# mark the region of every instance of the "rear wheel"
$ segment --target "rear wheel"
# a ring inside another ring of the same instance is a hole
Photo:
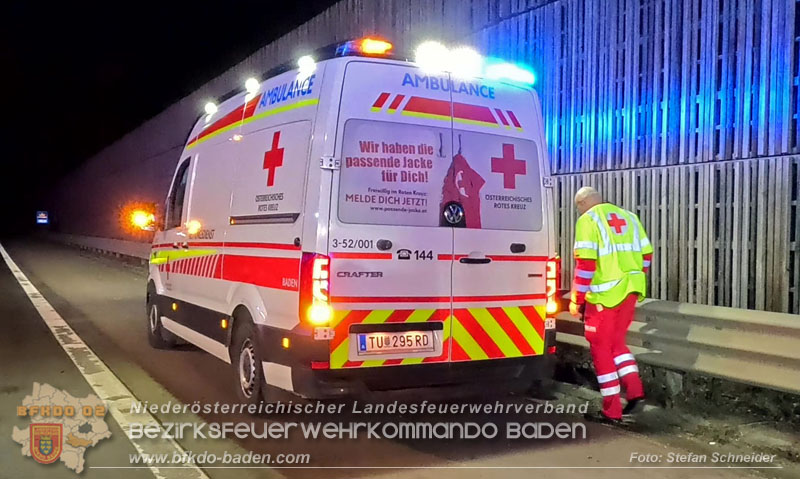
[[[163,328],[161,317],[161,312],[155,299],[155,293],[148,293],[147,310],[147,331],[148,341],[151,347],[159,349],[168,349],[174,347],[176,343],[174,336]]]
[[[265,397],[266,388],[262,366],[262,355],[259,349],[255,334],[255,328],[250,315],[242,310],[234,319],[234,330],[231,347],[231,361],[235,381],[234,385],[237,396],[242,403],[253,404],[259,404]]]

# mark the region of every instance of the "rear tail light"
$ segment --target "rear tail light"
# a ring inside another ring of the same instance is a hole
[[[329,274],[330,258],[325,255],[314,253],[303,253],[301,261],[300,296],[300,309],[299,313],[301,320],[312,326],[327,326],[332,316],[332,309],[329,303]]]
[[[546,295],[547,299],[546,306],[546,312],[547,316],[555,316],[559,311],[559,301],[557,295],[560,282],[561,268],[561,263],[560,258],[558,255],[548,260],[546,264]]]
[[[329,361],[311,361],[311,369],[314,370],[321,370],[330,369],[330,365]]]

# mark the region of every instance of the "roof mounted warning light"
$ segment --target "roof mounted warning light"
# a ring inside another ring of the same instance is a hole
[[[392,43],[381,39],[369,37],[359,39],[351,40],[339,45],[336,50],[336,56],[349,56],[353,55],[374,56],[386,56],[390,55],[393,48]]]

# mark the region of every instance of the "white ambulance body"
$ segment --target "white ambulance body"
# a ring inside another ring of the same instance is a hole
[[[534,90],[504,80],[460,79],[443,72],[428,74],[415,64],[377,56],[359,56],[357,51],[285,72],[261,82],[258,91],[240,93],[223,102],[215,113],[201,117],[188,137],[168,196],[163,227],[154,238],[148,286],[148,334],[152,346],[167,347],[180,338],[232,364],[239,398],[257,402],[272,385],[310,398],[349,395],[365,391],[440,386],[486,389],[490,383],[525,386],[535,378],[549,375],[555,344],[554,315],[557,266],[554,262],[553,206],[540,105]]]

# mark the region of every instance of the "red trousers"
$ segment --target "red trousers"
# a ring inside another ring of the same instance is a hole
[[[623,416],[620,397],[621,385],[626,389],[626,396],[628,400],[643,398],[644,392],[635,359],[626,345],[626,335],[634,316],[635,306],[638,299],[638,294],[631,294],[620,304],[613,308],[606,308],[601,305],[586,303],[585,316],[585,336],[590,344],[590,349],[603,401],[603,413],[610,418],[619,419]]]

